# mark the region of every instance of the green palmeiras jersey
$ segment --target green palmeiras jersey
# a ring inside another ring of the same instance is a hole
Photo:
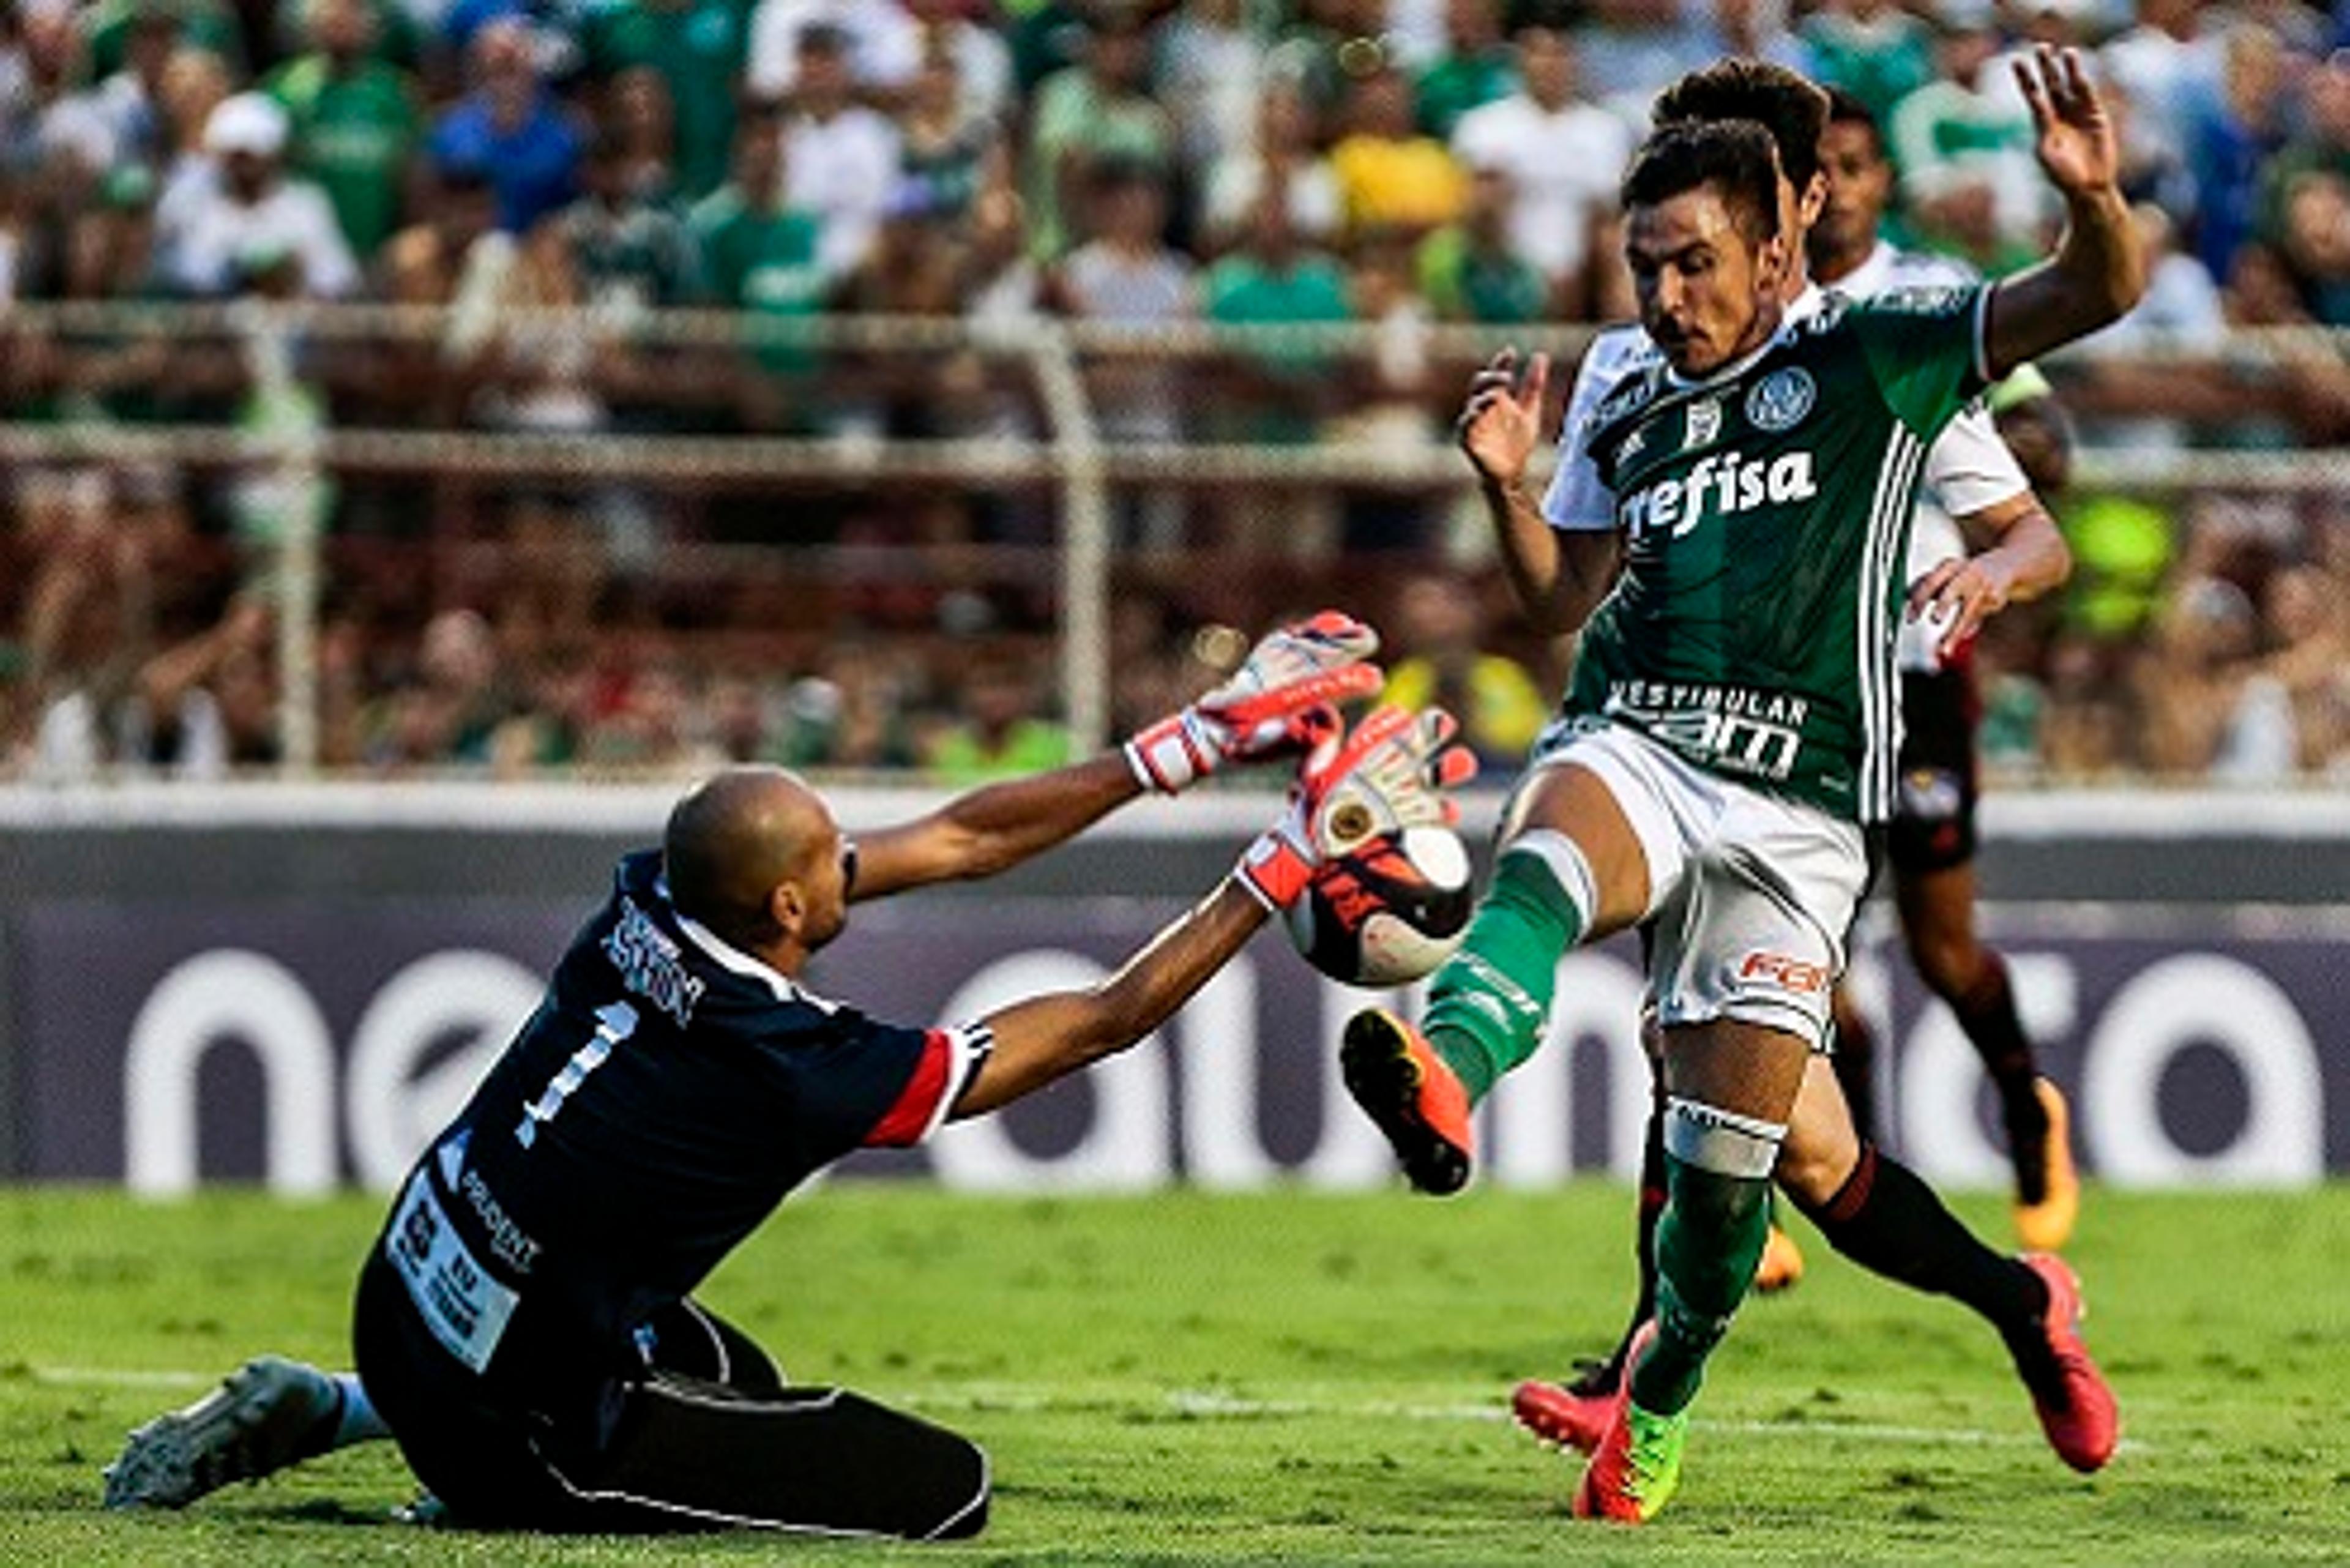
[[[1880,821],[1891,809],[1898,726],[1893,651],[1904,600],[1907,535],[1925,453],[1937,433],[1981,386],[1981,287],[1896,292],[1857,306],[1837,303],[1785,325],[1756,355],[1702,379],[1684,382],[1659,362],[1626,379],[1568,436],[1587,453],[1613,502],[1626,564],[1614,591],[1587,624],[1564,710],[1634,727],[1700,766],[1856,821]]]

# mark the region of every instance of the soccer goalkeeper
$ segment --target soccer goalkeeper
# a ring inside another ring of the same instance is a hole
[[[1382,708],[1346,738],[1331,703],[1377,688],[1369,628],[1331,613],[1268,637],[1226,686],[1101,758],[961,795],[931,815],[850,843],[816,792],[781,769],[726,771],[686,794],[671,815],[661,846],[623,858],[608,897],[558,962],[540,1007],[407,1177],[359,1277],[355,1314],[356,1374],[335,1376],[273,1356],[251,1361],[212,1397],[139,1428],[106,1477],[109,1506],[173,1506],[351,1442],[390,1435],[447,1515],[468,1525],[572,1532],[760,1528],[929,1539],[970,1535],[984,1523],[991,1489],[987,1458],[969,1439],[839,1388],[790,1386],[764,1351],[691,1293],[793,1187],[856,1147],[916,1145],[945,1121],[993,1110],[1144,1037],[1231,958],[1273,911],[1297,897],[1321,858],[1372,830],[1442,819],[1441,786],[1464,774],[1447,715]],[[977,1020],[929,1028],[891,1026],[807,989],[803,967],[845,929],[850,902],[1004,869],[1071,836],[1146,789],[1174,791],[1229,763],[1304,753],[1284,812],[1222,883],[1095,988],[1027,999]]]

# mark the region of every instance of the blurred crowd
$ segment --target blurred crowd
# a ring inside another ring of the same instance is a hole
[[[323,431],[482,431],[563,440],[689,435],[1033,441],[1048,429],[1027,380],[983,350],[1046,317],[1123,327],[1374,323],[1364,353],[1303,337],[1201,355],[1104,353],[1083,367],[1104,440],[1442,447],[1463,368],[1430,349],[1429,328],[1600,321],[1629,313],[1615,239],[1615,184],[1659,87],[1726,53],[1766,57],[1850,90],[1877,113],[1897,168],[1891,236],[2001,273],[2041,252],[2054,223],[2006,57],[2043,41],[2083,46],[2122,119],[2131,196],[2159,260],[2143,307],[2057,371],[2084,442],[2101,450],[2350,445],[2339,348],[2242,350],[2250,328],[2350,326],[2350,3],[2039,0],[0,0],[0,432],[206,428],[266,442],[273,458],[1,457],[7,772],[60,781],[136,768],[209,777],[280,756],[279,558],[289,534],[325,537],[315,701],[322,765],[371,771],[682,767],[724,755],[970,776],[1054,760],[1069,743],[1056,715],[1055,521],[1048,497],[923,484],[766,493],[752,486],[327,466],[300,454]],[[2033,775],[2269,778],[2350,770],[2342,622],[2350,594],[2349,478],[2252,498],[2207,489],[2059,500],[2082,569],[2068,594],[1991,639],[1983,657],[1993,762]],[[1118,495],[1112,722],[1138,722],[1212,679],[1240,628],[1326,601],[1380,617],[1429,689],[1473,708],[1492,762],[1511,763],[1559,679],[1563,650],[1526,642],[1450,492],[1237,494],[1172,484]],[[978,348],[860,354],[793,326],[868,313],[973,323]],[[286,306],[321,299],[428,307],[425,323],[334,335]],[[17,304],[215,302],[201,329]]]

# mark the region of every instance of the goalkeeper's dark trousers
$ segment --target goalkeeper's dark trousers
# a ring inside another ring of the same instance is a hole
[[[437,1343],[379,1249],[362,1272],[355,1310],[354,1345],[361,1380],[417,1477],[458,1526],[571,1532],[654,1532],[743,1528],[926,1540],[973,1535],[984,1525],[991,1484],[985,1454],[963,1438],[842,1389],[790,1386],[749,1337],[690,1302],[655,1321],[641,1371],[589,1382],[583,1399],[525,1400],[502,1392]]]

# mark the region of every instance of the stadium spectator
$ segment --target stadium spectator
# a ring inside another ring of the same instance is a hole
[[[1188,323],[1200,314],[1197,265],[1163,243],[1167,197],[1156,164],[1109,160],[1092,166],[1088,193],[1093,237],[1070,251],[1045,274],[1039,294],[1046,310],[1081,321],[1114,322],[1137,328]],[[1177,365],[1153,356],[1110,355],[1087,368],[1097,421],[1104,437],[1115,441],[1160,442],[1181,440],[1185,433],[1184,407]],[[1174,548],[1181,543],[1183,508],[1180,497],[1158,490],[1142,498],[1128,517],[1128,531],[1153,548]]]
[[[968,663],[956,682],[958,707],[951,717],[922,741],[923,765],[943,784],[964,788],[992,779],[1008,778],[1064,764],[1074,755],[1067,730],[1047,715],[1038,669],[1019,652],[1006,649],[980,653]]]
[[[1431,137],[1451,144],[1461,118],[1472,109],[1507,96],[1513,90],[1514,64],[1512,49],[1503,29],[1503,7],[1488,0],[1445,0],[1443,10],[1443,53],[1419,72],[1415,88],[1415,119],[1419,129]]]
[[[2221,91],[2199,103],[2187,131],[2188,165],[2199,197],[2193,237],[2194,252],[2216,277],[2226,277],[2240,249],[2259,233],[2262,176],[2285,144],[2287,57],[2282,45],[2272,32],[2240,25],[2224,34]]]
[[[869,101],[889,99],[907,87],[919,64],[920,28],[899,0],[760,0],[751,12],[743,83],[754,97],[793,101],[801,90],[806,33],[822,27],[840,40],[841,67],[851,95]]]
[[[261,88],[286,110],[291,132],[289,169],[317,183],[327,194],[347,243],[362,263],[375,256],[400,224],[410,161],[422,133],[421,120],[405,75],[377,56],[377,16],[372,0],[311,0],[304,10],[312,51],[290,61],[264,79]]]
[[[1313,110],[1304,88],[1293,77],[1276,77],[1267,82],[1253,109],[1254,139],[1226,151],[1207,171],[1194,248],[1211,259],[1239,240],[1262,190],[1277,181],[1287,194],[1291,229],[1306,244],[1328,246],[1339,237],[1344,217],[1342,196],[1328,160],[1317,148]]]
[[[1351,315],[1346,274],[1334,255],[1301,243],[1290,222],[1287,192],[1276,180],[1262,189],[1238,245],[1206,269],[1202,317],[1212,323],[1239,326],[1304,325],[1346,321]],[[1215,427],[1223,438],[1295,445],[1313,441],[1338,389],[1332,374],[1336,360],[1326,347],[1294,341],[1243,350],[1221,361],[1223,378],[1214,409]]]
[[[671,117],[671,155],[677,200],[691,203],[715,189],[727,174],[749,43],[743,6],[735,0],[643,0],[639,4],[603,6],[590,13],[586,43],[591,67],[615,78],[644,71],[658,84]]]
[[[625,335],[648,310],[697,303],[703,294],[702,259],[692,234],[660,198],[629,180],[623,149],[613,138],[600,131],[591,134],[580,164],[582,195],[547,220],[548,243],[563,247],[582,304],[598,317],[599,335]]]
[[[1454,153],[1469,169],[1501,169],[1509,175],[1513,200],[1510,223],[1511,244],[1547,279],[1551,315],[1568,320],[1593,317],[1596,275],[1608,265],[1617,174],[1631,151],[1632,140],[1619,119],[1577,98],[1580,84],[1575,50],[1566,35],[1547,26],[1525,26],[1513,35],[1517,90],[1463,114],[1451,140]]]
[[[488,171],[497,193],[500,223],[509,234],[525,234],[542,218],[575,199],[584,137],[570,113],[548,89],[541,73],[529,25],[515,17],[499,17],[478,27],[465,51],[471,87],[465,97],[437,119],[426,142],[428,153],[442,169],[475,168]]]
[[[1586,81],[1594,84],[1594,99],[1635,130],[1647,128],[1648,102],[1669,82],[1713,59],[1713,41],[1688,22],[1702,13],[1701,6],[1685,6],[1681,0],[1590,0],[1577,8],[1584,19],[1574,34]]]
[[[2147,294],[2124,319],[2089,339],[2081,348],[2082,384],[2073,400],[2085,431],[2096,443],[2173,450],[2188,445],[2190,428],[2233,424],[2251,412],[2245,389],[2220,363],[2227,339],[2221,292],[2199,259],[2179,249],[2171,215],[2160,206],[2139,202],[2132,212],[2148,263]]]
[[[1149,95],[1148,76],[1151,34],[1141,19],[1121,8],[1095,15],[1087,23],[1081,63],[1058,70],[1040,83],[1030,107],[1025,196],[1034,250],[1046,262],[1059,257],[1083,233],[1087,198],[1096,169],[1106,162],[1149,165],[1162,181],[1170,180],[1178,167],[1179,134],[1169,112]]]
[[[1184,187],[1199,189],[1222,160],[1247,150],[1269,82],[1266,43],[1251,19],[1246,0],[1186,0],[1159,28],[1152,93],[1174,115]]]
[[[1892,0],[1825,0],[1800,24],[1800,39],[1807,57],[1808,74],[1824,85],[1851,92],[1866,109],[1877,124],[1889,127],[1897,104],[1935,78],[1933,31],[1918,15]]]
[[[1407,708],[1438,704],[1460,718],[1461,741],[1477,755],[1483,769],[1500,774],[1519,769],[1554,706],[1525,667],[1502,652],[1492,651],[1493,625],[1476,581],[1455,574],[1436,574],[1412,579],[1397,597],[1392,648],[1401,657],[1392,665],[1381,699]]]
[[[155,770],[182,780],[219,780],[244,770],[275,763],[280,753],[275,615],[264,602],[248,593],[234,599],[215,625],[154,655],[141,667],[120,722],[116,755],[131,771]]]
[[[847,275],[866,257],[895,189],[900,153],[899,133],[888,116],[855,100],[847,36],[830,24],[814,24],[798,30],[798,66],[783,130],[785,192],[788,205],[814,213],[820,222],[819,260],[829,275]]]
[[[225,100],[213,109],[205,129],[203,148],[213,162],[207,173],[182,182],[165,193],[156,211],[157,240],[164,275],[174,286],[198,295],[221,295],[235,288],[241,268],[252,257],[282,255],[293,265],[297,291],[311,297],[333,297],[354,293],[360,280],[357,265],[325,194],[313,183],[286,177],[282,163],[289,129],[285,110],[274,100],[258,93],[244,93]]]
[[[499,753],[501,731],[513,721],[513,697],[506,688],[497,641],[485,619],[472,609],[442,610],[427,622],[417,642],[411,671],[385,699],[373,732],[363,744],[366,764],[380,773],[456,766],[487,771]]]
[[[2282,180],[2280,229],[2277,250],[2292,275],[2302,301],[2314,322],[2326,327],[2350,327],[2350,178],[2331,169],[2304,168]]]
[[[1416,254],[1419,286],[1441,320],[1501,325],[1546,320],[1552,296],[1550,279],[1511,244],[1511,220],[1514,206],[1511,176],[1505,170],[1471,164],[1468,203],[1461,219],[1440,227],[1422,241]]]
[[[2097,52],[2104,75],[2132,108],[2123,130],[2125,157],[2133,166],[2183,165],[2188,154],[2187,135],[2203,104],[2218,96],[2221,76],[2221,47],[2218,37],[2204,27],[2206,5],[2192,0],[2137,0],[2131,25],[2105,42]]]
[[[1012,154],[1003,126],[993,116],[974,109],[962,79],[962,61],[948,37],[935,36],[925,47],[924,56],[897,117],[899,138],[899,183],[893,198],[901,204],[918,201],[924,210],[951,223],[960,223],[983,188],[1010,185],[1014,179]]]
[[[1398,67],[1382,63],[1351,80],[1340,115],[1347,130],[1331,149],[1330,161],[1340,192],[1347,244],[1387,234],[1414,241],[1459,217],[1466,203],[1467,177],[1459,161],[1448,145],[1419,131],[1414,123],[1409,80]]]
[[[1938,78],[1916,88],[1898,102],[1886,124],[1888,149],[1919,230],[1939,247],[1953,250],[1990,275],[2002,274],[2037,252],[2042,189],[2033,171],[2031,121],[2012,80],[1991,73],[2001,45],[1993,0],[1936,0]]]
[[[414,1171],[362,1271],[354,1321],[359,1374],[338,1377],[272,1356],[251,1363],[203,1402],[141,1427],[107,1473],[109,1506],[183,1506],[215,1489],[348,1444],[395,1436],[418,1478],[461,1523],[575,1532],[735,1526],[932,1540],[972,1535],[983,1526],[991,1487],[986,1456],[965,1439],[839,1389],[794,1391],[754,1343],[692,1302],[690,1292],[802,1181],[858,1147],[912,1147],[950,1119],[995,1109],[1148,1035],[1307,883],[1342,805],[1378,825],[1440,820],[1441,719],[1405,721],[1301,768],[1295,803],[1218,888],[1098,986],[1016,1002],[978,1020],[927,1030],[892,1027],[806,993],[800,971],[846,926],[850,900],[1009,868],[1070,837],[1158,778],[1141,747],[960,798],[913,822],[847,841],[821,797],[780,769],[731,770],[700,784],[673,809],[660,846],[621,860],[609,898],[558,967],[543,1004]],[[643,1035],[599,1072],[604,1044]]]
[[[137,0],[130,5],[115,8],[125,15],[122,26],[122,64],[99,82],[95,97],[109,121],[114,137],[112,164],[134,163],[152,167],[166,150],[169,130],[161,112],[161,82],[170,59],[182,42],[184,0]]]

